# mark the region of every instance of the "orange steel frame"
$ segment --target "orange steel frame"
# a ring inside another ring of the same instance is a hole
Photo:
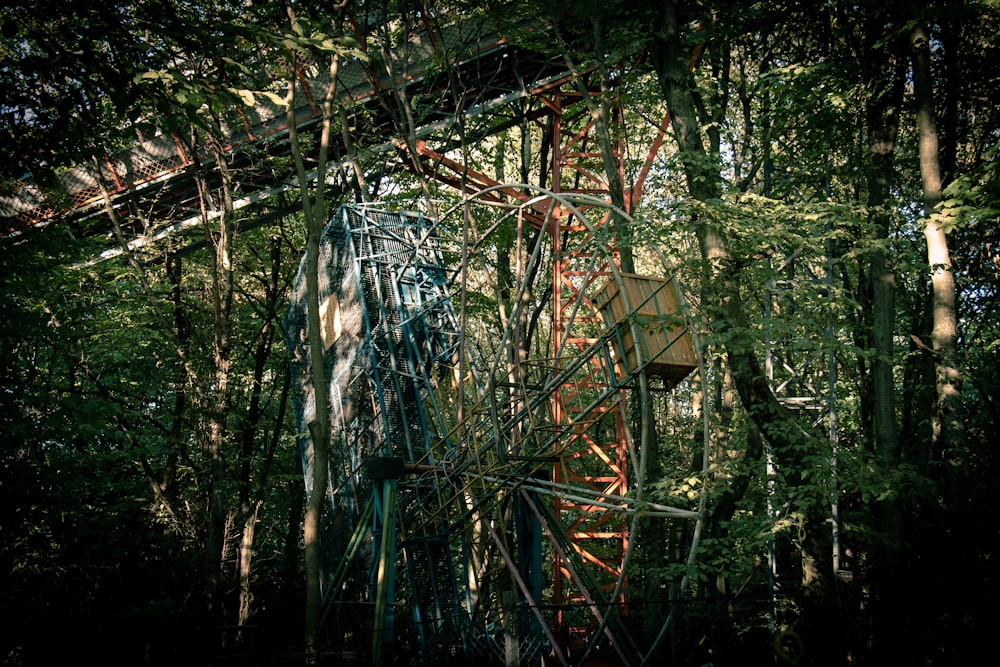
[[[552,471],[553,483],[587,487],[598,494],[627,495],[628,479],[625,433],[620,400],[617,394],[584,416],[582,412],[589,400],[577,401],[578,396],[603,394],[607,376],[599,366],[601,358],[593,358],[582,377],[560,387],[552,399],[552,414],[555,425],[574,424],[569,436],[558,444]],[[576,308],[582,291],[611,278],[611,266],[590,266],[589,258],[562,246],[563,238],[577,240],[591,232],[574,216],[557,216],[553,224],[553,357],[557,368],[563,345],[583,351],[597,341],[574,332],[588,319],[600,319],[595,308],[586,302],[591,314],[581,316]],[[542,100],[551,111],[553,191],[606,195],[609,187],[592,165],[601,165],[601,155],[588,149],[597,143],[589,141],[594,125],[578,93],[556,89]],[[595,567],[603,588],[611,590],[622,575],[622,563],[628,539],[628,527],[622,517],[604,509],[557,497],[553,508],[577,557]],[[556,628],[572,642],[588,628],[576,627],[578,620],[566,618],[566,609],[590,603],[572,582],[571,565],[558,551],[554,556],[553,595]],[[613,602],[621,605],[620,613],[625,613],[625,586]],[[613,420],[612,430],[599,422]],[[622,170],[620,145],[616,162]],[[604,225],[608,219],[605,215],[599,224]]]
[[[606,361],[594,356],[582,375],[553,394],[552,413],[556,427],[574,424],[569,436],[558,444],[552,474],[554,483],[585,486],[603,496],[626,496],[628,492],[627,434],[621,393],[616,393],[584,415],[587,402],[576,400],[582,395],[603,395],[613,374],[600,367]],[[609,187],[594,132],[595,122],[579,91],[566,85],[534,94],[548,112],[547,122],[552,133],[551,188],[556,193],[584,193],[610,200]],[[576,309],[581,292],[611,279],[611,265],[592,266],[592,258],[576,252],[591,231],[573,216],[556,216],[552,225],[553,263],[553,355],[558,365],[561,345],[584,350],[597,340],[573,332],[589,319],[601,321],[594,304],[585,303],[589,310],[583,318]],[[628,525],[623,515],[563,498],[556,498],[554,509],[578,558],[593,567],[607,600],[620,578],[624,581],[617,598],[606,602],[619,605],[618,613],[626,615],[627,574],[621,571],[629,538]],[[568,618],[566,610],[594,603],[574,584],[570,565],[558,552],[554,555],[553,598],[556,629],[573,644],[591,628],[578,626],[579,618]],[[670,119],[665,117],[631,188],[625,188],[625,204],[628,214],[640,197],[646,177],[662,143]],[[617,133],[615,162],[621,182],[625,184],[624,133]],[[623,117],[620,105],[612,106],[612,129],[620,129]],[[598,228],[611,223],[607,213],[596,223]],[[563,247],[563,239],[574,241]]]

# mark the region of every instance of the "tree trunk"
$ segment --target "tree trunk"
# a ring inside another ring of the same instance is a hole
[[[594,133],[601,156],[608,194],[612,205],[617,208],[610,211],[609,224],[614,235],[622,272],[635,273],[631,233],[628,223],[619,211],[629,213],[636,202],[626,201],[624,183],[623,156],[624,146],[612,136],[612,128],[615,124],[615,116],[621,113],[611,81],[604,44],[604,30],[599,16],[596,12],[591,18],[594,53],[596,57],[596,66],[600,87],[600,94],[596,101],[592,98],[585,73],[580,71],[573,59],[570,48],[562,36],[557,16],[551,15],[551,22],[566,65],[574,74],[574,81],[591,118],[594,122]]]
[[[719,416],[719,423],[711,447],[711,461],[717,471],[713,479],[705,481],[718,489],[713,508],[706,522],[705,533],[707,538],[723,542],[730,539],[729,525],[755,476],[754,472],[755,464],[763,458],[764,447],[758,430],[751,425],[747,432],[747,443],[736,475],[728,475],[720,472],[726,468],[732,424],[734,401],[733,377],[728,367],[724,368],[722,360],[717,358],[715,371],[716,385],[714,400]],[[722,664],[728,664],[735,659],[736,636],[732,608],[732,596],[728,578],[720,572],[708,590],[711,619],[709,630],[709,640],[715,656]],[[700,460],[696,466],[701,469]]]
[[[322,610],[322,515],[327,499],[328,476],[330,468],[337,466],[330,448],[330,410],[319,309],[319,247],[326,214],[325,189],[327,160],[339,61],[337,53],[331,55],[327,88],[324,100],[315,190],[315,195],[311,194],[305,170],[305,165],[296,130],[294,104],[298,55],[292,50],[289,56],[290,65],[286,101],[286,113],[289,120],[289,137],[307,230],[306,259],[307,317],[310,357],[310,372],[315,408],[314,419],[308,425],[312,444],[311,461],[312,479],[307,481],[308,499],[303,531],[306,576],[305,643],[305,661],[307,665],[318,665]],[[286,1],[286,11],[291,24],[295,25],[295,14],[291,3]]]
[[[209,136],[209,150],[215,159],[221,182],[221,204],[216,227],[211,224],[209,216],[212,199],[208,191],[207,180],[202,173],[197,180],[204,232],[211,251],[211,303],[213,318],[213,345],[211,354],[212,374],[212,386],[206,391],[205,422],[202,427],[205,448],[209,458],[208,503],[209,513],[204,548],[204,584],[209,622],[223,624],[222,586],[221,577],[228,516],[225,492],[226,463],[224,449],[230,435],[227,423],[231,399],[229,390],[233,287],[232,244],[232,222],[233,212],[232,183],[224,153],[216,140]]]
[[[953,662],[959,663],[975,638],[966,633],[974,626],[983,595],[979,588],[983,580],[977,576],[974,542],[979,520],[969,502],[966,437],[958,342],[958,321],[955,279],[946,232],[941,223],[942,178],[930,58],[930,36],[921,16],[910,34],[910,42],[924,212],[924,230],[931,281],[931,335],[936,399],[932,419],[932,446],[943,462],[943,499],[940,529],[927,536],[929,562],[954,572],[948,583],[925,591],[928,611],[915,619],[919,622],[940,626],[943,632],[955,639],[948,652]]]
[[[954,275],[946,234],[937,215],[941,201],[942,184],[930,64],[928,30],[923,24],[918,24],[911,32],[910,39],[917,126],[919,138],[920,171],[923,189],[925,224],[924,232],[931,275],[933,325],[932,344],[935,359],[937,402],[934,424],[934,443],[941,452],[945,466],[945,497],[949,506],[958,503],[964,495],[965,463],[965,429],[959,365],[957,303]]]
[[[239,591],[237,617],[237,626],[241,628],[236,640],[238,645],[243,643],[246,639],[243,635],[243,628],[250,617],[251,605],[250,575],[253,553],[253,548],[258,512],[258,506],[254,506],[251,511],[245,513],[243,522],[239,555],[238,578]]]

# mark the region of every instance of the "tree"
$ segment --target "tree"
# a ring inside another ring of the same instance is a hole
[[[307,465],[312,474],[307,480],[308,502],[304,526],[306,573],[305,642],[306,664],[319,664],[323,594],[322,545],[322,518],[328,502],[327,493],[329,470],[340,467],[330,446],[330,410],[319,303],[319,246],[328,211],[325,189],[332,125],[343,117],[340,100],[336,98],[338,83],[338,68],[342,50],[335,40],[325,39],[323,51],[328,53],[329,67],[323,102],[315,193],[311,193],[295,121],[295,99],[300,57],[309,41],[305,40],[288,48],[288,75],[285,102],[286,116],[289,120],[289,135],[302,208],[307,230],[306,255],[304,261],[307,289],[306,295],[310,377],[315,413],[308,425],[310,448]],[[290,2],[285,7],[293,33],[302,38],[307,24],[301,21]],[[341,4],[331,22],[332,34],[340,33]],[[312,40],[323,40],[323,36],[311,35]],[[358,184],[363,187],[360,171],[355,173],[359,176]]]
[[[721,178],[717,153],[710,152],[700,129],[706,122],[696,112],[694,83],[686,64],[689,55],[681,48],[699,36],[683,32],[684,20],[676,3],[668,2],[659,10],[651,10],[657,29],[650,42],[651,57],[668,108],[681,163],[692,199],[700,206],[694,209],[694,229],[705,266],[702,302],[708,306],[708,315],[717,336],[723,340],[735,387],[748,414],[772,449],[790,485],[806,487],[802,475],[816,464],[816,456],[824,449],[816,444],[816,436],[800,426],[786,408],[779,403],[769,387],[761,365],[748,338],[748,321],[725,229],[711,214],[710,207],[721,198]],[[802,499],[802,573],[806,607],[804,611],[805,635],[814,652],[836,662],[836,597],[833,586],[832,550],[827,521],[829,512],[827,496],[810,490]]]
[[[930,40],[927,28],[921,22],[910,33],[919,150],[924,212],[926,219],[924,231],[927,247],[927,259],[931,272],[933,325],[932,344],[935,360],[937,395],[937,411],[934,428],[935,442],[945,454],[947,487],[952,503],[961,498],[965,464],[964,414],[961,393],[961,376],[957,341],[959,337],[955,279],[946,233],[939,215],[943,189],[939,150],[939,146],[929,54]]]

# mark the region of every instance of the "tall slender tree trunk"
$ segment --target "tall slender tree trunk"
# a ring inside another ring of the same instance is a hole
[[[956,575],[924,592],[929,601],[916,620],[935,627],[954,639],[947,649],[947,658],[956,664],[968,661],[969,647],[980,640],[970,632],[981,606],[985,609],[976,559],[969,556],[976,552],[976,516],[969,502],[965,421],[958,344],[958,307],[954,272],[946,231],[941,225],[942,174],[930,57],[931,39],[921,15],[909,35],[924,210],[924,231],[931,282],[930,298],[932,351],[934,366],[935,404],[931,422],[932,455],[939,455],[944,467],[942,512],[939,517],[941,529],[924,542],[930,560]],[[923,654],[941,648],[926,646]]]
[[[314,418],[308,425],[312,446],[311,479],[306,481],[309,492],[303,531],[306,577],[306,601],[304,639],[306,665],[319,664],[322,608],[322,584],[321,531],[323,510],[326,505],[329,469],[336,466],[335,452],[330,448],[330,411],[319,306],[319,255],[321,236],[326,217],[325,184],[339,62],[339,54],[335,53],[330,56],[328,83],[323,102],[318,162],[315,180],[315,192],[311,193],[305,170],[305,164],[297,133],[294,104],[298,64],[296,52],[292,50],[289,56],[289,68],[286,99],[286,113],[289,123],[289,136],[307,231],[306,258],[306,297],[311,381],[315,406]],[[285,7],[290,23],[296,25],[295,11],[290,0],[286,0]],[[335,30],[346,3],[335,6]]]
[[[758,430],[752,426],[747,431],[747,443],[742,455],[742,464],[737,467],[738,474],[727,476],[718,471],[707,483],[718,489],[712,510],[706,521],[705,534],[707,538],[723,542],[730,539],[729,525],[755,476],[754,465],[763,457],[764,447]],[[723,664],[728,664],[735,659],[736,634],[732,614],[732,593],[729,580],[724,573],[718,572],[708,591],[711,620],[708,630],[714,654]],[[724,470],[730,447],[730,436],[734,411],[734,387],[732,374],[722,359],[716,359],[714,401],[718,414],[718,425],[714,428],[715,434],[708,444],[711,449],[710,460],[719,471]],[[694,465],[699,472],[703,466],[701,461],[695,460]]]
[[[236,622],[240,629],[237,638],[237,644],[241,644],[247,640],[243,633],[251,612],[251,581],[250,577],[253,554],[253,549],[259,505],[254,504],[249,511],[243,512],[243,522],[238,559],[238,588],[239,586],[237,617]]]
[[[322,516],[327,494],[330,441],[330,415],[319,311],[319,274],[318,263],[322,226],[322,212],[313,211],[301,153],[298,149],[294,150],[307,226],[306,263],[307,305],[307,324],[309,340],[310,370],[315,408],[314,419],[308,425],[311,442],[311,479],[307,480],[308,496],[303,532],[306,577],[305,642],[306,665],[317,665],[319,660],[320,625],[322,604],[321,531]],[[289,83],[289,99],[294,99],[294,78]],[[323,208],[323,201],[317,197],[319,207]]]
[[[221,179],[221,208],[218,212],[217,225],[212,224],[209,217],[212,198],[208,191],[207,180],[202,173],[197,180],[205,235],[211,249],[211,303],[213,319],[213,345],[211,353],[212,385],[207,393],[206,422],[203,426],[205,448],[209,458],[208,505],[209,513],[204,549],[205,592],[209,615],[209,622],[223,624],[222,588],[222,567],[228,519],[225,492],[226,463],[224,450],[229,437],[228,414],[231,402],[230,391],[231,314],[233,297],[232,228],[233,204],[231,179],[224,153],[216,140],[209,136],[208,147],[215,160]]]
[[[945,494],[949,505],[958,502],[964,496],[963,483],[965,476],[965,431],[958,347],[957,300],[953,268],[946,234],[938,217],[942,194],[942,182],[930,60],[930,41],[927,27],[919,23],[910,33],[910,40],[919,147],[920,169],[923,191],[925,222],[924,232],[931,275],[933,325],[932,330],[932,344],[935,360],[937,403],[934,421],[934,439],[945,464]]]

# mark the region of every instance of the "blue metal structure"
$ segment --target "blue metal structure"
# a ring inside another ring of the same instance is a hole
[[[320,296],[331,419],[331,446],[335,454],[330,475],[331,522],[325,533],[331,574],[348,549],[345,537],[368,530],[369,548],[326,594],[375,606],[373,631],[388,644],[398,642],[432,662],[442,653],[453,653],[464,644],[467,622],[458,606],[464,595],[458,580],[464,557],[461,543],[449,545],[447,516],[417,523],[405,519],[418,507],[437,504],[437,484],[414,475],[400,488],[399,477],[421,469],[437,469],[449,464],[450,447],[443,412],[436,399],[438,383],[448,381],[457,356],[458,326],[448,295],[442,257],[433,231],[420,213],[392,212],[374,208],[344,206],[337,212],[322,234],[320,254]],[[315,410],[310,374],[303,266],[287,316],[288,340],[296,389],[298,425],[307,486],[311,478],[312,446],[307,426]],[[407,530],[397,555],[397,517],[402,517]],[[405,603],[398,600],[396,567],[406,565],[399,587],[405,591]],[[363,509],[368,498],[375,502],[367,520]],[[396,621],[405,622],[406,631],[395,632]]]

